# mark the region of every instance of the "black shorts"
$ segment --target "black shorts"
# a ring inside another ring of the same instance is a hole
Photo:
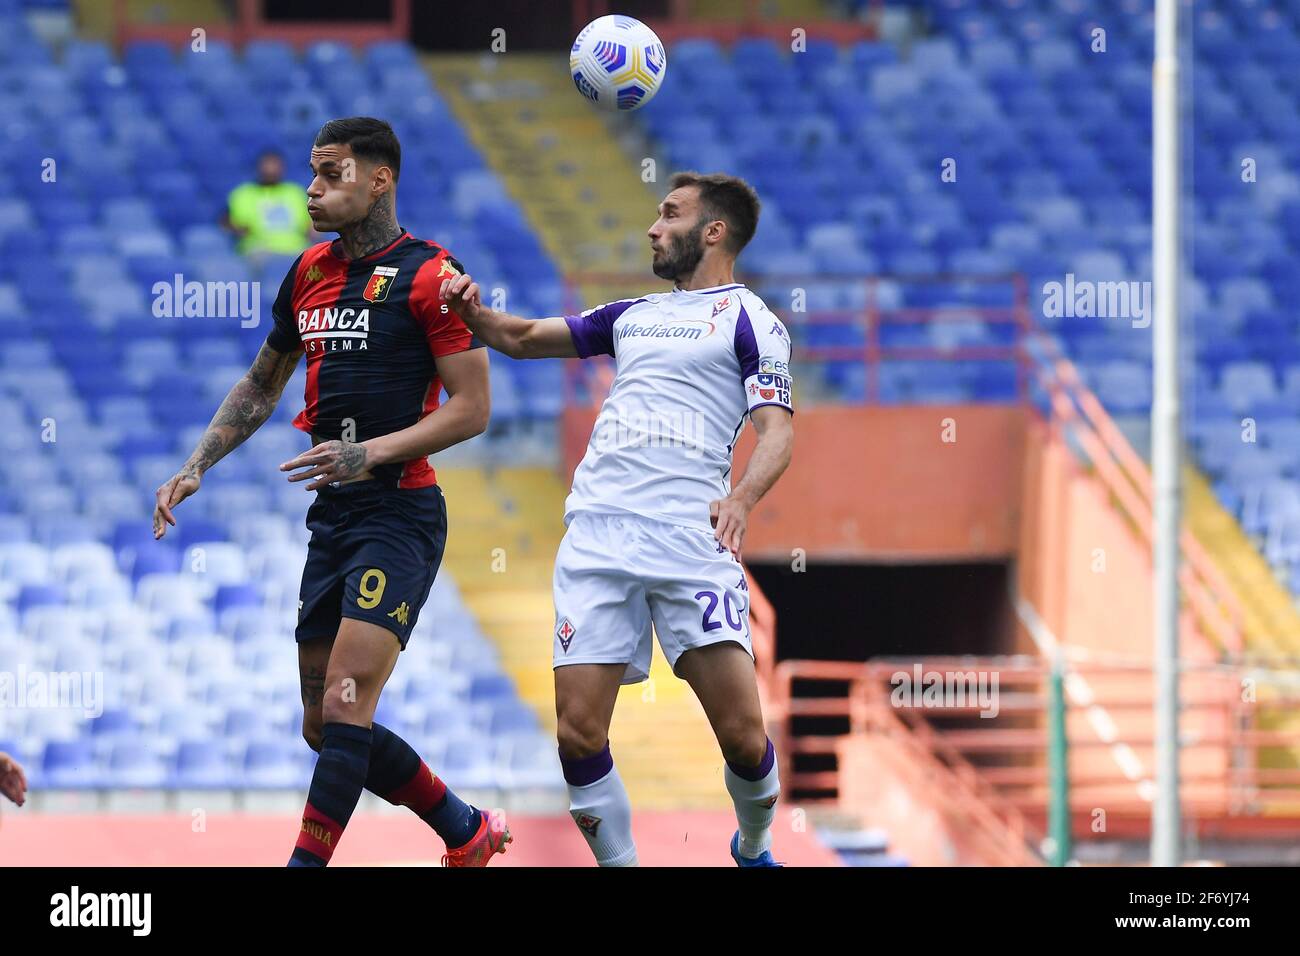
[[[393,631],[403,650],[429,593],[444,553],[447,525],[445,499],[438,485],[404,490],[374,479],[333,486],[322,487],[308,510],[306,524],[311,534],[300,590],[296,641],[303,642],[336,635],[342,617],[366,621]]]

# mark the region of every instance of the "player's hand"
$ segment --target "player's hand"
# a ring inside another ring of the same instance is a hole
[[[0,793],[20,807],[24,804],[27,785],[23,769],[15,760],[6,753],[0,752]]]
[[[480,287],[469,274],[462,274],[443,280],[440,290],[440,298],[451,306],[461,319],[467,322],[477,318],[482,308]]]
[[[155,540],[162,538],[168,524],[175,526],[177,521],[171,511],[179,503],[199,490],[201,478],[197,471],[187,470],[179,473],[157,489],[155,510],[153,516],[153,528]]]
[[[743,539],[747,526],[749,507],[743,502],[735,498],[730,497],[710,502],[710,520],[717,541],[731,552],[733,556],[739,559]]]
[[[368,450],[364,444],[335,440],[331,440],[317,445],[303,454],[279,466],[281,471],[291,471],[297,467],[305,470],[289,476],[288,481],[295,482],[316,478],[305,490],[313,491],[333,482],[346,480],[357,476],[367,469]]]

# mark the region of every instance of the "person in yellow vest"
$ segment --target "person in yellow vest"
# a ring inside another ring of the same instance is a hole
[[[230,194],[223,225],[239,237],[238,247],[241,254],[254,256],[271,254],[295,256],[305,249],[313,232],[307,209],[307,197],[304,189],[300,184],[283,181],[284,165],[282,156],[274,150],[266,150],[258,158],[258,180],[238,185]]]

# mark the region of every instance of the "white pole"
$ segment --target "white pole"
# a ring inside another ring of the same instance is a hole
[[[1152,821],[1151,863],[1155,866],[1178,866],[1180,858],[1178,631],[1179,601],[1178,581],[1181,484],[1178,354],[1178,287],[1180,276],[1180,181],[1178,27],[1179,0],[1156,0],[1155,58],[1153,65],[1153,215],[1154,383],[1152,412],[1154,513],[1155,705],[1155,796]]]

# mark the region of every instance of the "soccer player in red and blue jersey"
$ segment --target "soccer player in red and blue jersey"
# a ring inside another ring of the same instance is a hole
[[[270,415],[301,356],[307,360],[305,406],[293,424],[312,436],[313,448],[279,467],[317,496],[306,514],[311,537],[301,585],[297,628],[305,739],[319,754],[290,866],[326,866],[364,789],[412,809],[446,842],[445,866],[483,866],[511,840],[508,828],[458,798],[399,736],[372,720],[381,692],[416,622],[441,561],[446,537],[446,506],[427,456],[484,432],[489,418],[488,357],[459,316],[438,297],[442,280],[464,271],[447,250],[406,233],[395,218],[395,193],[400,170],[400,145],[391,127],[379,119],[358,117],[328,121],[320,130],[311,151],[312,182],[307,190],[308,211],[317,232],[338,232],[339,239],[309,247],[290,268],[273,307],[274,324],[249,372],[233,387],[182,470],[156,491],[155,538],[162,538],[178,503],[198,491],[203,473],[253,433]]]

